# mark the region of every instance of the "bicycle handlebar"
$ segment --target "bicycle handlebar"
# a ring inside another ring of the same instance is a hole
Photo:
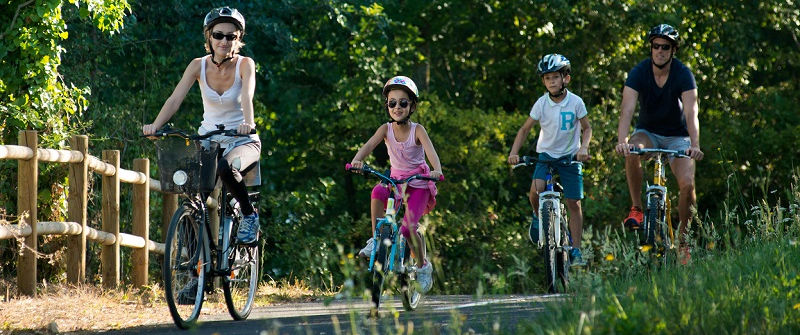
[[[563,158],[555,159],[541,160],[537,157],[529,156],[520,156],[520,163],[513,165],[512,169],[514,169],[525,166],[530,166],[535,165],[538,161],[546,164],[549,163],[563,162],[567,165],[578,164],[583,164],[583,162],[574,160],[574,156],[569,157],[569,159]]]
[[[680,158],[691,158],[687,154],[686,156],[685,151],[671,150],[666,149],[648,148],[639,148],[633,147],[630,151],[631,154],[639,155],[643,155],[651,153],[661,153],[666,154],[673,157]]]
[[[365,163],[362,168],[354,168],[349,162],[345,166],[346,171],[350,171],[356,173],[361,173],[359,172],[368,173],[374,175],[380,179],[395,184],[403,184],[415,179],[433,181],[435,182],[444,181],[444,176],[442,175],[438,178],[431,177],[420,174],[416,174],[406,178],[402,179],[395,179],[380,172],[374,169]]]
[[[154,134],[148,135],[140,135],[143,137],[159,137],[176,136],[190,140],[199,140],[206,139],[215,135],[222,135],[234,137],[244,137],[257,133],[255,129],[251,129],[250,134],[239,134],[236,129],[230,129],[226,130],[224,125],[217,125],[217,130],[214,130],[202,135],[191,135],[180,129],[173,129],[168,126],[163,127],[155,132]]]

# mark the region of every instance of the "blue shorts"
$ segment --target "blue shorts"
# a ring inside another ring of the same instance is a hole
[[[646,130],[637,128],[633,132],[632,136],[639,133],[643,133],[649,138],[652,143],[654,148],[659,149],[674,150],[679,151],[683,151],[687,150],[690,146],[690,138],[687,136],[665,136],[656,134]]]
[[[564,198],[579,200],[583,199],[583,177],[582,164],[568,164],[571,160],[569,156],[559,157],[557,162],[549,163],[538,162],[533,175],[533,179],[546,180],[546,175],[548,171],[548,164],[553,164],[554,172],[558,175],[557,180],[563,187]],[[544,153],[539,153],[539,160],[555,160],[554,158]]]

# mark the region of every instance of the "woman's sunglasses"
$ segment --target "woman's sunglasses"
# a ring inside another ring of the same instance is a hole
[[[401,99],[400,101],[399,99],[399,104],[400,108],[405,108],[409,106],[409,100],[405,99]],[[394,108],[398,105],[398,101],[396,100],[390,100],[387,104],[388,107],[390,108]]]
[[[215,39],[218,40],[222,40],[224,37],[227,41],[231,41],[234,40],[238,38],[235,34],[224,34],[220,32],[212,32],[211,36]]]

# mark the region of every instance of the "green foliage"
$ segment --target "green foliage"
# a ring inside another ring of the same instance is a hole
[[[242,53],[255,59],[257,79],[255,113],[262,144],[262,214],[265,238],[265,273],[274,277],[296,276],[320,286],[336,287],[349,277],[338,265],[342,255],[355,252],[369,235],[369,192],[374,182],[342,171],[358,149],[387,118],[380,91],[385,80],[400,73],[412,77],[420,88],[422,101],[413,119],[427,128],[442,162],[446,181],[440,184],[437,209],[424,219],[436,276],[436,290],[455,293],[540,291],[538,255],[525,238],[530,209],[527,198],[531,171],[510,171],[505,161],[514,137],[536,99],[544,92],[535,69],[540,56],[554,51],[568,56],[574,66],[570,89],[586,101],[593,130],[590,161],[585,167],[586,254],[592,263],[611,253],[621,260],[632,251],[618,225],[629,203],[622,158],[613,154],[621,92],[628,70],[648,55],[644,36],[651,26],[665,21],[680,29],[682,41],[677,57],[694,71],[699,86],[702,147],[707,157],[697,165],[699,218],[706,224],[693,237],[730,246],[748,231],[742,211],[761,199],[771,204],[785,204],[796,169],[795,155],[800,121],[795,106],[800,97],[795,76],[800,65],[800,12],[792,2],[772,0],[749,4],[738,1],[522,1],[439,0],[435,1],[284,0],[280,1],[232,1],[225,4],[243,11],[248,29]],[[38,129],[45,147],[62,147],[71,133],[90,133],[92,154],[104,149],[123,150],[122,166],[128,168],[135,157],[155,157],[152,143],[139,137],[141,125],[152,121],[193,58],[204,56],[201,21],[214,2],[192,0],[179,2],[93,1],[63,6],[61,1],[28,2],[8,1],[0,9],[4,17],[19,16],[0,32],[0,133],[3,143],[15,144],[18,129]],[[201,119],[202,105],[198,90],[192,89],[172,121],[177,128],[194,129]],[[368,161],[383,168],[388,165],[385,149],[380,146]],[[738,228],[715,234],[710,225],[732,220]],[[626,270],[625,265],[596,267],[597,273],[612,275]],[[39,180],[63,185],[65,174],[53,168],[53,175]],[[535,133],[522,145],[525,155],[534,152]],[[1,193],[0,204],[14,209],[13,195]],[[14,175],[14,164],[0,163],[0,173]],[[16,181],[0,178],[0,186],[10,190]],[[58,199],[58,192],[44,190],[42,199]],[[161,215],[155,199],[151,218]]]

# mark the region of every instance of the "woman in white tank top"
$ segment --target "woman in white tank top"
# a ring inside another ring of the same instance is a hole
[[[216,124],[224,124],[226,129],[237,129],[239,134],[248,134],[255,128],[253,104],[253,97],[255,89],[255,64],[251,58],[239,55],[239,51],[244,44],[241,40],[245,33],[245,19],[238,10],[227,7],[214,9],[205,16],[203,28],[208,55],[193,59],[185,70],[181,79],[170,96],[164,104],[154,122],[143,126],[142,130],[144,135],[150,135],[167,123],[178,110],[183,100],[195,81],[199,82],[204,108],[203,119],[197,133],[203,134],[216,129]],[[240,172],[255,164],[250,174],[259,175],[258,162],[260,158],[261,143],[258,136],[242,137],[230,137],[215,135],[212,139],[220,142],[225,150],[218,166],[218,175],[240,204],[245,218],[239,229],[239,242],[251,243],[256,240],[259,228],[258,216],[247,195],[246,182]],[[258,184],[261,180],[255,180],[250,184]]]

